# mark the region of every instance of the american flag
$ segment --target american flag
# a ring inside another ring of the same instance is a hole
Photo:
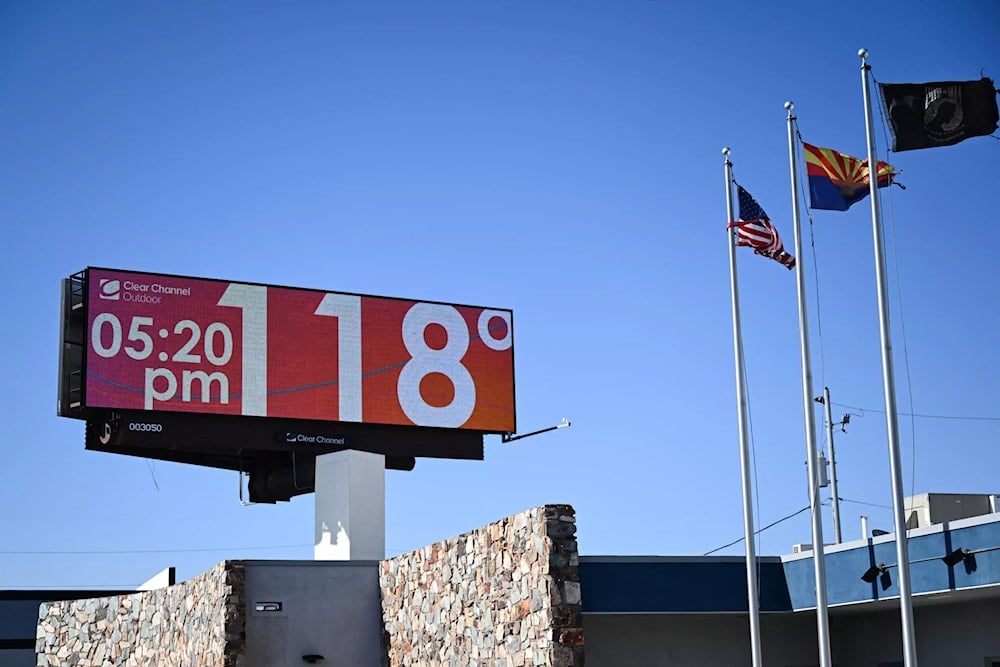
[[[794,268],[796,262],[795,258],[784,250],[782,242],[777,231],[771,223],[766,213],[752,196],[741,186],[737,184],[739,204],[739,220],[728,225],[737,229],[737,245],[752,247],[756,253],[773,259],[790,269]]]

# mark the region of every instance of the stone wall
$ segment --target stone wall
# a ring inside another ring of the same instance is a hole
[[[81,600],[44,603],[40,607],[36,646],[37,667],[61,666],[90,667],[110,665],[164,667],[172,666],[237,667],[244,664],[245,628],[245,578],[243,565],[235,561],[225,561],[199,576],[177,585],[135,594]]]
[[[382,562],[380,569],[384,631],[389,664],[393,666],[424,665],[457,665],[475,667],[575,667],[583,665],[583,630],[574,509],[568,505],[545,505],[504,519],[467,533]]]

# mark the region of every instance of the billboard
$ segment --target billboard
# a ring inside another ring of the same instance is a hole
[[[64,295],[64,337],[61,367],[60,414],[85,418],[92,410],[198,413],[249,417],[466,430],[481,433],[515,433],[513,346],[513,315],[511,310],[89,267],[67,280]]]

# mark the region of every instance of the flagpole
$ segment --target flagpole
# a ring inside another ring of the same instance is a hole
[[[805,426],[806,456],[812,529],[812,543],[816,596],[817,632],[820,667],[832,667],[827,602],[824,544],[816,458],[817,451],[814,407],[806,305],[802,238],[798,198],[798,187],[793,126],[795,116],[791,113],[794,106],[791,102],[786,102],[790,171],[795,250],[795,256],[799,258],[795,266],[798,300],[802,377],[802,390]]]
[[[862,83],[868,152],[868,159],[877,292],[878,297],[884,396],[893,498],[895,539],[897,556],[903,646],[905,667],[917,667],[914,627],[903,490],[901,458],[899,446],[896,397],[889,319],[887,283],[878,191],[878,172],[868,76],[870,68],[866,61],[868,50],[860,49],[858,54],[862,61]]]
[[[751,478],[749,466],[749,453],[744,368],[736,262],[736,236],[727,228],[731,285],[731,296],[734,342],[736,388],[742,491],[745,543],[747,587],[752,659],[752,667],[762,667],[762,658],[756,557],[755,552]],[[732,196],[732,163],[729,159],[730,148],[723,148],[722,152],[725,158],[727,224],[735,220]]]

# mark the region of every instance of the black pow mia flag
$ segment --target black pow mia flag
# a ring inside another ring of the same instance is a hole
[[[993,80],[985,77],[977,81],[886,84],[878,84],[889,118],[894,138],[892,150],[896,152],[956,144],[970,137],[990,135],[998,128],[998,105]]]

